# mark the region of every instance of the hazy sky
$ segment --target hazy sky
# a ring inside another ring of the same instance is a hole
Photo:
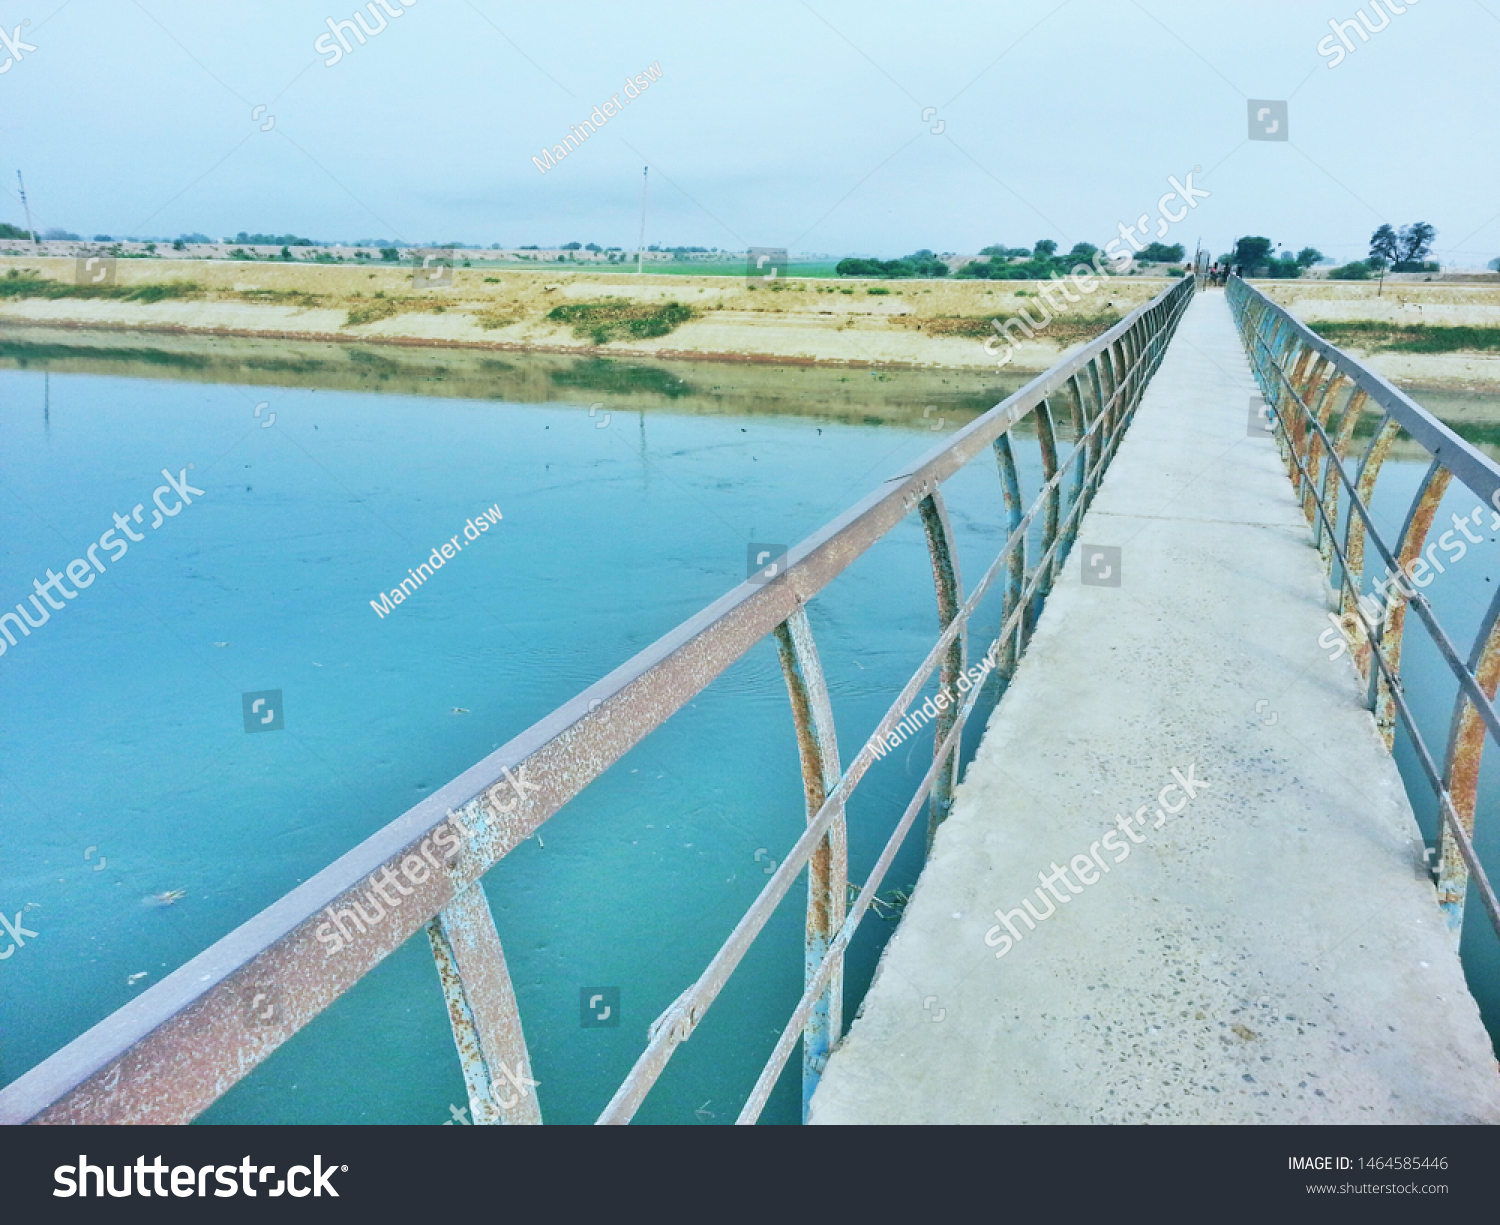
[[[0,75],[0,221],[23,222],[14,173],[22,169],[38,227],[118,235],[289,231],[325,240],[388,236],[409,242],[636,244],[642,165],[652,166],[647,243],[894,256],[922,247],[968,253],[991,243],[1106,241],[1196,167],[1194,187],[1211,191],[1164,239],[1221,252],[1245,232],[1348,259],[1364,255],[1373,228],[1425,219],[1438,227],[1437,254],[1455,264],[1481,265],[1500,254],[1500,0],[1430,0],[1411,4],[1336,65],[1316,48],[1334,20],[1354,17],[1354,0],[985,0],[979,3],[514,3],[420,0],[332,66],[314,46],[330,19],[350,19],[352,0],[209,3],[200,0],[12,0],[0,14],[7,38],[33,44]],[[530,160],[654,63],[663,76],[545,176]],[[1287,101],[1287,141],[1248,141],[1247,100]]]

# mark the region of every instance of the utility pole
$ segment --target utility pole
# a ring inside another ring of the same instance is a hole
[[[40,254],[39,245],[30,213],[21,173],[18,168],[17,172],[19,192],[26,218],[28,231],[35,251]]]
[[[638,243],[638,264],[637,271],[639,275],[642,271],[643,265],[644,235],[646,218],[647,190],[649,166],[643,168],[643,183],[641,209],[641,218],[640,233]]]

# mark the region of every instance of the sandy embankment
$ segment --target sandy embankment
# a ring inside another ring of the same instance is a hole
[[[1256,283],[1261,290],[1316,331],[1320,321],[1368,321],[1403,324],[1500,326],[1500,285],[1430,282],[1388,281],[1381,291],[1375,282],[1279,281]],[[1390,381],[1403,385],[1455,390],[1500,391],[1500,354],[1464,352],[1430,354],[1377,351],[1369,354],[1353,347],[1350,351]]]
[[[409,269],[353,265],[325,266],[158,260],[119,260],[115,284],[128,287],[191,280],[203,290],[200,295],[151,303],[85,298],[0,298],[0,320],[64,326],[229,335],[650,356],[994,370],[996,361],[982,349],[992,319],[1005,320],[1036,303],[1036,283],[1011,281],[1001,286],[976,281],[870,282],[793,278],[766,284],[728,277],[455,268],[451,288],[417,289]],[[1066,349],[1119,317],[1167,288],[1167,281],[1134,277],[1109,281],[1077,304],[1072,328],[1065,317],[1018,350],[1009,369],[1044,370]],[[615,340],[601,347],[545,315],[557,305],[609,299],[645,304],[684,303],[700,313],[665,336],[646,340]],[[66,259],[0,258],[0,276],[10,269],[71,283],[75,264]],[[349,310],[372,307],[378,293],[401,304],[400,314],[350,325]]]
[[[151,303],[108,299],[0,297],[0,321],[189,334],[661,357],[994,371],[996,360],[982,350],[994,320],[1004,321],[1026,310],[1038,317],[1037,282],[929,281],[881,282],[794,278],[767,283],[736,277],[457,267],[447,288],[417,289],[410,268],[361,264],[322,265],[189,260],[120,259],[115,284],[126,288],[192,282],[194,294]],[[1406,323],[1500,325],[1500,285],[1392,282],[1378,295],[1375,283],[1316,281],[1257,283],[1314,328],[1323,320],[1367,320]],[[1066,352],[1169,286],[1165,278],[1111,278],[1017,348],[1006,373],[1047,370]],[[609,299],[652,307],[678,301],[697,314],[662,337],[596,343],[546,314],[558,305],[600,302]],[[1500,354],[1359,353],[1387,378],[1407,385],[1485,391],[1500,390]],[[0,270],[72,283],[75,261],[61,258],[0,257]],[[351,313],[388,316],[350,324]]]

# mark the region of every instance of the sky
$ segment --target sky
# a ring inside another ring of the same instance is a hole
[[[1500,0],[1424,0],[1398,14],[1345,0],[987,0],[981,3],[762,0],[756,3],[498,3],[493,0],[418,0],[364,21],[377,32],[334,57],[328,23],[353,17],[353,1],[8,0],[0,70],[0,221],[24,225],[15,172],[22,171],[36,226],[119,237],[288,232],[319,239],[551,246],[571,241],[634,249],[640,229],[642,167],[650,167],[645,243],[892,258],[920,248],[970,254],[989,244],[1104,242],[1145,214],[1151,238],[1224,253],[1241,234],[1263,235],[1294,251],[1308,244],[1341,261],[1364,257],[1376,226],[1426,220],[1437,227],[1436,255],[1452,266],[1481,266],[1500,255]],[[545,174],[531,161],[654,64],[661,76]],[[1283,139],[1249,139],[1251,103],[1286,103]],[[1384,30],[1317,48],[1359,9]],[[1157,203],[1192,172],[1193,208]]]

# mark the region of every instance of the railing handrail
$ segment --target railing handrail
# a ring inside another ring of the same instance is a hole
[[[790,551],[784,575],[764,585],[743,582],[395,819],[0,1091],[0,1122],[181,1122],[190,1121],[423,926],[432,940],[477,1121],[502,1121],[507,1111],[484,1106],[494,1064],[513,1057],[530,1074],[513,991],[479,881],[500,859],[760,640],[776,632],[786,668],[810,668],[804,687],[814,706],[827,699],[803,610],[809,600],[920,505],[936,570],[952,553],[939,485],[992,445],[1001,461],[1012,530],[984,585],[1007,559],[1012,570],[1002,635],[1012,667],[1081,516],[1193,291],[1187,277],[926,453]],[[444,826],[466,834],[442,871],[407,875],[407,895],[333,953],[332,924],[318,920],[351,904],[360,888],[416,860]],[[797,845],[807,852],[772,875],[750,913],[783,896],[795,872],[831,843],[830,824],[842,825],[841,789],[867,754],[860,751],[849,773],[839,777],[836,760],[817,804],[809,787],[809,826]],[[1008,433],[1032,413],[1037,414],[1048,480],[1025,515],[1011,499],[1016,480]],[[956,774],[956,738],[979,693],[977,685],[961,715],[940,724],[934,763],[898,834],[930,790],[935,822],[944,796],[939,767]],[[962,634],[973,600],[965,605],[950,564],[950,608],[923,677],[941,663],[946,680],[963,654]],[[828,959],[841,952],[844,885],[839,866],[827,886],[838,889],[807,977],[829,981]],[[1065,389],[1079,424],[1074,451],[1057,463],[1049,399]],[[1016,580],[1015,560],[1025,569],[1026,532],[1046,501],[1048,539],[1027,583]],[[692,988],[653,1027],[648,1052],[676,1046],[656,1041],[699,1020],[684,1003]],[[816,745],[797,708],[805,781]],[[880,726],[892,725],[920,686],[915,675]],[[1073,505],[1065,522],[1059,515],[1063,476],[1073,471]],[[872,874],[850,919],[857,921],[879,879]]]
[[[1500,743],[1500,717],[1493,705],[1500,674],[1500,592],[1491,600],[1467,656],[1462,658],[1422,591],[1399,584],[1388,608],[1373,623],[1361,604],[1366,538],[1373,542],[1388,575],[1405,571],[1422,552],[1439,503],[1453,476],[1490,507],[1500,509],[1500,467],[1388,381],[1322,337],[1259,290],[1232,275],[1226,293],[1254,369],[1279,427],[1277,441],[1332,581],[1336,569],[1341,620],[1356,620],[1364,639],[1353,656],[1367,685],[1367,701],[1389,750],[1397,718],[1406,729],[1439,809],[1435,874],[1440,904],[1456,943],[1461,934],[1468,887],[1472,882],[1496,932],[1500,936],[1500,902],[1472,844],[1480,765],[1486,735]],[[1414,607],[1457,682],[1458,694],[1441,768],[1415,721],[1399,678],[1406,607]],[[1402,429],[1432,458],[1394,545],[1383,537],[1369,509],[1374,486],[1390,444]],[[1372,402],[1383,414],[1352,478],[1346,465],[1355,427]],[[1338,532],[1340,489],[1349,497],[1341,545]],[[1349,396],[1337,407],[1346,384]]]

